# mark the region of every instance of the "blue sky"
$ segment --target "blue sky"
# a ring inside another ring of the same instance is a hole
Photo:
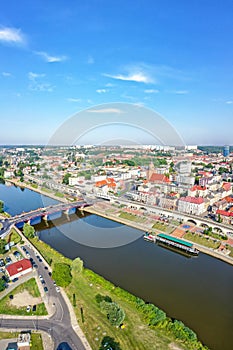
[[[177,130],[187,144],[233,144],[232,132],[233,124],[233,2],[229,0],[218,1],[214,0],[177,1],[167,0],[126,0],[58,1],[48,1],[12,0],[1,4],[0,23],[0,144],[45,143],[60,125],[68,118],[78,111],[101,104],[119,102],[143,105],[158,112]]]

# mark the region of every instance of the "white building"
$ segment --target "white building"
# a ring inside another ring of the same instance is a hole
[[[199,198],[193,197],[188,196],[186,197],[181,197],[178,202],[178,211],[190,214],[199,215],[200,215],[205,212],[205,203],[203,198],[201,197],[197,197]]]

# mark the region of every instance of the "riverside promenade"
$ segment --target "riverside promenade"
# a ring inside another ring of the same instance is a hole
[[[125,219],[120,217],[116,214],[113,212],[108,211],[110,210],[104,210],[101,206],[102,203],[98,204],[99,203],[95,203],[95,204],[89,207],[86,207],[82,209],[84,211],[88,213],[97,215],[113,221],[121,223],[121,224],[129,226],[142,231],[145,232],[152,231],[153,222],[148,222],[142,223]],[[190,241],[188,242],[193,243],[193,246],[203,253],[204,253],[227,263],[233,265],[233,258],[215,250]],[[157,234],[157,233],[161,233],[161,231],[154,229],[153,228],[153,232]]]

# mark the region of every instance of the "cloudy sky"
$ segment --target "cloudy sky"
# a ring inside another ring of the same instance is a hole
[[[69,117],[82,110],[101,104],[120,102],[143,106],[159,113],[175,128],[187,144],[233,144],[232,130],[233,126],[233,2],[229,0],[218,1],[214,0],[177,1],[169,0],[88,0],[82,1],[70,0],[49,1],[12,0],[1,2],[0,24],[0,144],[46,143],[51,136]]]

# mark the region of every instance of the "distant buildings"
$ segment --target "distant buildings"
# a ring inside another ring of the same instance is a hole
[[[226,145],[223,147],[223,155],[224,157],[228,157],[230,152],[230,147]]]

